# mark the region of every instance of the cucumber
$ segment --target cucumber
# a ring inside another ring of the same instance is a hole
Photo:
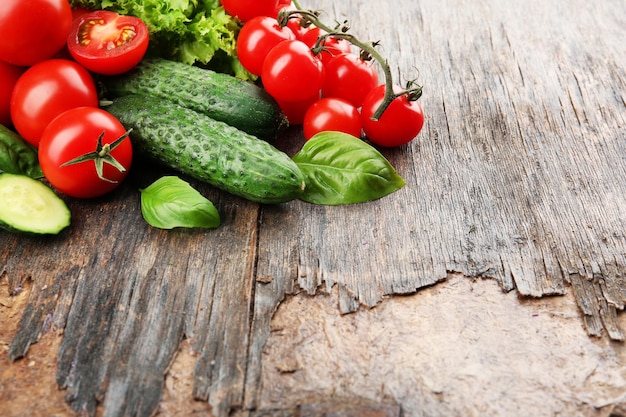
[[[57,234],[70,224],[70,212],[65,202],[56,195],[53,190],[41,182],[28,176],[5,173],[0,173],[0,227],[13,232],[25,232],[37,234]]]
[[[178,62],[157,58],[143,60],[131,71],[119,76],[105,77],[101,80],[108,99],[131,94],[150,95],[165,99],[207,115],[212,118],[226,123],[259,138],[271,141],[288,125],[287,119],[274,99],[260,87],[230,75],[216,72]]]
[[[127,129],[132,129],[131,138],[134,150],[182,173],[205,182],[230,193],[258,203],[280,203],[298,198],[304,188],[304,175],[288,155],[274,147],[269,143],[191,109],[150,96],[128,95],[113,100],[105,109],[118,118]]]

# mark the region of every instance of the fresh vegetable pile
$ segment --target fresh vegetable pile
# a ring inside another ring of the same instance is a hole
[[[236,58],[236,37],[239,27],[239,22],[225,11],[218,0],[180,0],[176,1],[156,0],[69,0],[74,9],[83,8],[89,10],[105,9],[122,15],[138,17],[144,22],[150,33],[150,54],[190,64],[208,64],[224,72],[233,73],[241,78],[248,78],[249,74],[243,69]]]
[[[302,124],[306,140],[323,131],[341,131],[360,138],[362,130],[369,140],[380,146],[389,147],[404,145],[416,137],[422,128],[424,120],[423,111],[418,101],[423,88],[411,80],[405,90],[393,83],[390,70],[385,58],[378,53],[375,42],[363,42],[350,33],[349,23],[345,22],[332,29],[319,20],[317,12],[301,10],[298,0],[277,6],[280,11],[275,19],[275,13],[254,16],[245,21],[237,39],[237,52],[242,65],[250,72],[260,77],[264,87],[276,100],[287,115],[291,124]],[[385,76],[385,82],[379,85],[378,74],[371,61],[379,62]],[[275,5],[275,0],[261,0],[255,3],[260,9],[262,4]]]
[[[403,180],[375,146],[390,147],[403,145],[416,138],[425,119],[419,101],[422,88],[410,81],[404,90],[393,82],[387,61],[376,51],[377,42],[364,42],[352,35],[346,22],[332,29],[319,20],[319,13],[302,9],[297,1],[265,0],[180,1],[173,3],[163,0],[3,0],[0,6],[0,126],[0,226],[10,231],[55,234],[70,224],[70,212],[62,197],[95,198],[114,191],[129,174],[134,158],[147,158],[229,193],[262,204],[282,203],[298,199],[314,204],[333,205],[361,203],[383,197],[406,185]],[[217,208],[182,179],[167,175],[140,191],[142,216],[151,226],[161,228],[193,227],[214,228],[221,224]],[[299,152],[291,157],[271,144],[288,125],[301,125],[306,141]],[[376,63],[380,66],[385,81],[380,83]]]

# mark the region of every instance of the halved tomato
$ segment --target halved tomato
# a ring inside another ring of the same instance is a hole
[[[68,39],[68,49],[75,60],[89,70],[95,73],[107,75],[114,75],[123,73],[128,71],[138,64],[146,53],[149,43],[149,34],[145,23],[138,17],[122,15],[111,11],[99,10],[84,14],[75,19],[72,25],[72,30]]]

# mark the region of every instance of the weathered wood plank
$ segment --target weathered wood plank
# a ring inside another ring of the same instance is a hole
[[[67,400],[76,409],[93,416],[98,402],[103,402],[106,415],[151,415],[159,402],[167,368],[185,335],[192,339],[194,347],[200,354],[198,369],[198,397],[206,399],[212,394],[211,402],[218,410],[221,401],[226,410],[242,395],[243,375],[239,368],[247,349],[241,338],[248,334],[250,300],[258,206],[194,184],[209,196],[221,210],[223,226],[216,231],[159,231],[148,227],[140,217],[138,196],[133,183],[101,208],[98,203],[69,201],[75,217],[72,230],[48,242],[11,235],[3,236],[8,245],[14,245],[29,256],[18,257],[15,252],[6,260],[4,268],[10,276],[18,271],[31,271],[35,285],[31,302],[21,322],[21,331],[11,345],[11,356],[15,359],[25,354],[29,345],[52,326],[64,330],[64,339],[59,351],[58,384],[67,390]],[[92,216],[95,210],[102,218],[102,224],[86,226],[85,217]],[[84,242],[94,242],[90,252],[76,253],[77,248],[85,248]],[[26,269],[23,259],[28,259],[37,266]]]
[[[382,40],[382,50],[396,69],[397,81],[416,74],[425,87],[422,102],[428,116],[423,133],[409,147],[383,151],[407,182],[406,188],[379,201],[349,207],[319,207],[300,202],[264,208],[195,184],[214,201],[225,221],[218,230],[162,232],[150,228],[141,220],[136,189],[156,173],[137,167],[130,182],[114,196],[91,202],[69,201],[75,218],[71,229],[57,237],[45,238],[0,234],[0,265],[12,282],[31,277],[34,283],[30,302],[9,352],[13,359],[24,355],[41,334],[53,328],[64,330],[56,379],[67,391],[67,401],[90,416],[101,402],[106,416],[150,416],[159,402],[164,373],[185,336],[197,358],[194,395],[210,403],[216,415],[256,409],[264,345],[270,333],[270,320],[285,295],[339,286],[338,310],[347,314],[362,306],[373,307],[389,295],[410,293],[445,279],[449,272],[495,278],[506,292],[513,289],[530,298],[574,291],[589,334],[624,340],[616,318],[626,302],[626,212],[625,47],[626,5],[620,0],[592,4],[580,1],[526,2],[483,0],[398,1],[386,8],[378,2],[321,0],[304,4],[327,11],[328,20],[350,18],[356,34]],[[281,145],[292,153],[302,141],[298,131],[291,130]]]
[[[617,270],[623,270],[624,226],[623,182],[625,152],[623,102],[624,70],[620,66],[624,37],[614,32],[621,23],[609,6],[565,8],[559,3],[531,5],[539,19],[520,19],[519,5],[509,7],[500,2],[486,2],[479,8],[462,1],[401,3],[400,7],[380,10],[366,2],[339,5],[321,1],[315,5],[333,11],[340,16],[354,16],[349,11],[361,10],[354,27],[356,31],[366,18],[376,23],[366,27],[366,35],[382,37],[384,51],[395,59],[404,75],[416,67],[426,87],[423,100],[428,116],[424,134],[408,149],[385,152],[409,181],[407,188],[384,200],[356,207],[333,209],[310,207],[299,208],[300,242],[291,249],[300,252],[299,284],[311,294],[321,283],[346,285],[363,305],[375,305],[384,293],[400,293],[431,284],[447,270],[498,278],[505,289],[517,288],[523,295],[538,296],[565,292],[567,270],[591,267],[590,262],[600,262],[605,269],[615,259]],[[293,233],[290,228],[272,229],[275,233],[267,239],[278,240]],[[623,295],[617,291],[612,296],[617,306],[623,305]],[[607,275],[608,282],[621,288],[618,277]],[[375,285],[361,279],[365,274],[374,277]],[[432,259],[433,267],[423,268],[423,259]],[[398,16],[402,16],[405,30],[398,30]],[[281,275],[288,275],[294,268],[287,264]],[[623,10],[624,4],[613,2],[614,9]],[[595,40],[602,40],[602,56]],[[596,259],[600,252],[609,263]],[[591,31],[590,22],[599,26]]]
[[[402,2],[386,9],[367,2],[340,3],[319,0],[314,6],[352,20],[354,31],[364,27],[366,36],[382,40],[383,49],[404,75],[416,67],[425,87],[423,102],[428,117],[424,133],[408,149],[384,152],[408,180],[407,188],[382,201],[346,209],[300,206],[295,219],[290,219],[287,227],[274,227],[271,217],[265,222],[267,234],[260,233],[261,245],[287,259],[300,259],[296,269],[287,261],[280,272],[280,261],[260,254],[258,275],[292,276],[304,290],[313,295],[321,284],[340,286],[340,311],[353,312],[359,305],[374,306],[386,294],[410,292],[444,278],[447,271],[496,278],[505,290],[517,289],[520,294],[535,297],[565,293],[571,288],[577,296],[590,334],[599,335],[606,331],[612,339],[623,340],[623,331],[616,326],[615,314],[624,307],[625,268],[624,211],[626,137],[624,133],[624,65],[624,35],[616,29],[623,25],[624,2],[572,6],[559,2],[518,5],[488,1],[479,6],[464,1]],[[264,290],[274,295],[273,304],[282,299],[272,291],[288,290],[288,285],[272,283],[272,290],[260,283],[257,294]],[[252,409],[256,371],[249,374],[249,405]],[[276,243],[298,236],[292,248],[277,247]],[[272,307],[257,304],[258,317],[273,311]],[[582,274],[586,280],[570,283],[572,274]],[[263,346],[268,330],[259,334],[258,345]],[[522,19],[526,9],[533,10],[533,19]]]

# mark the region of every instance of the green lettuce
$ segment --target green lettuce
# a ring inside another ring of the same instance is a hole
[[[230,73],[246,80],[255,78],[243,68],[236,57],[236,37],[241,26],[240,22],[226,13],[218,0],[70,0],[72,7],[81,7],[94,10],[103,9],[114,11],[121,14],[136,16],[143,20],[150,33],[150,47],[149,54],[175,60],[189,64],[200,64],[218,71]]]

